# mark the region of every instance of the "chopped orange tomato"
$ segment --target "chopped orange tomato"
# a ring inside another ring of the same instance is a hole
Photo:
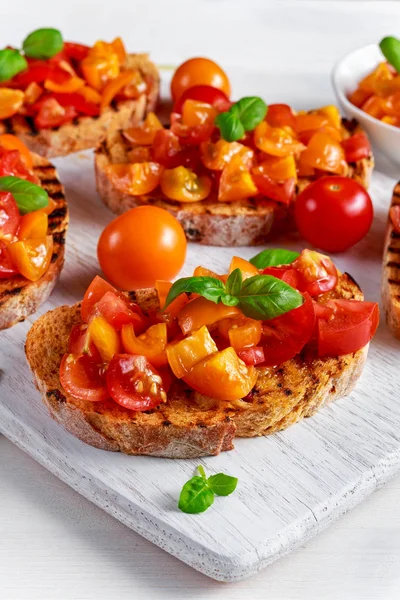
[[[12,116],[17,113],[22,106],[24,101],[24,92],[20,90],[7,88],[0,88],[0,119],[6,119]]]
[[[76,76],[72,76],[63,83],[58,83],[50,79],[44,81],[44,86],[47,90],[58,93],[71,93],[75,92],[79,90],[85,86],[85,80]]]
[[[100,104],[102,97],[100,93],[98,91],[87,85],[79,89],[78,93],[82,95],[87,102],[92,102],[96,104]]]
[[[296,161],[293,155],[289,155],[285,157],[266,156],[261,163],[252,170],[252,172],[269,175],[268,176],[275,181],[281,182],[291,178],[293,178],[297,181]]]
[[[136,74],[136,71],[126,70],[109,81],[105,85],[102,91],[102,98],[100,104],[101,111],[110,105],[116,95],[127,85],[132,82]]]
[[[257,377],[257,372],[255,368],[251,366],[246,366],[244,362],[238,357],[235,351],[231,346],[223,350],[215,353],[197,363],[183,379],[189,385],[201,394],[223,401],[231,401],[240,399],[247,396],[256,383]]]
[[[153,162],[143,162],[139,163],[127,164],[129,163],[108,165],[106,169],[107,174],[111,181],[119,191],[127,194],[136,196],[143,195],[150,193],[159,185],[162,169],[160,164]]]
[[[39,98],[42,95],[43,91],[42,87],[37,83],[33,81],[33,82],[29,83],[26,89],[25,90],[25,94],[24,101],[25,103],[30,105],[36,102]]]
[[[338,108],[334,105],[328,105],[318,109],[317,113],[326,116],[329,120],[330,124],[335,128],[340,129],[341,125],[341,116]]]
[[[241,161],[245,166],[250,166],[254,156],[254,152],[249,148],[237,142],[228,142],[222,139],[221,139],[214,143],[210,140],[200,143],[201,159],[205,167],[211,170],[221,171],[229,163],[233,156],[237,155],[241,157]]]
[[[182,340],[171,343],[167,345],[166,350],[169,365],[172,371],[177,378],[181,378],[188,374],[193,367],[199,362],[209,356],[218,351],[217,347],[206,326],[202,326],[201,328]]]
[[[173,317],[176,317],[181,310],[189,300],[187,295],[183,293],[173,300],[168,306],[165,311]],[[171,282],[157,280],[155,283],[155,287],[157,291],[161,310],[164,313],[163,309],[168,293],[172,286]]]
[[[240,314],[238,307],[228,306],[221,303],[217,304],[203,297],[197,297],[186,304],[178,314],[178,321],[184,335],[198,329],[204,325],[210,326],[222,319]]]
[[[387,62],[382,62],[369,74],[360,81],[358,85],[359,89],[369,93],[370,94],[374,94],[376,90],[376,86],[377,82],[385,81],[393,79],[393,74]]]
[[[132,324],[124,325],[121,332],[122,342],[125,351],[130,354],[145,356],[153,366],[158,367],[167,364],[166,346],[167,344],[167,327],[165,323],[158,323],[149,327],[143,334],[136,336]]]
[[[239,351],[245,348],[258,345],[261,339],[262,333],[262,322],[248,318],[242,317],[237,318],[232,318],[223,320],[218,323],[218,330],[224,338],[229,340],[230,345],[237,351]]]
[[[127,151],[127,157],[130,163],[152,162],[152,154],[150,146],[136,146]]]
[[[18,238],[21,240],[43,238],[46,236],[48,227],[48,217],[46,213],[41,210],[37,210],[26,214],[21,216],[20,223],[18,231]]]
[[[113,54],[117,56],[118,60],[121,65],[125,63],[127,54],[126,53],[125,47],[121,38],[117,37],[110,43],[103,41],[97,41],[92,48],[89,49],[89,55],[94,56],[107,56]]]
[[[291,154],[295,154],[304,150],[304,146],[301,142],[297,140],[294,131],[289,127],[271,127],[266,121],[262,121],[254,130],[254,142],[257,148],[268,154],[275,156],[286,156]]]
[[[295,117],[296,121],[296,132],[300,133],[304,131],[315,130],[319,129],[325,125],[329,124],[329,119],[327,115],[315,113],[303,113],[299,114]]]
[[[231,261],[229,269],[229,274],[233,272],[235,269],[239,268],[242,273],[242,278],[245,279],[259,274],[258,270],[253,264],[246,260],[240,257],[234,256]]]
[[[93,318],[89,324],[88,331],[89,336],[98,350],[103,361],[108,362],[112,359],[114,355],[118,353],[120,349],[120,342],[118,333],[114,327],[108,323],[108,321],[101,315]]]
[[[211,105],[206,103],[189,99],[183,104],[182,115],[182,124],[192,128],[200,125],[208,125],[213,123],[218,113],[217,109]]]
[[[51,235],[42,238],[25,240],[22,240],[9,244],[8,249],[12,262],[23,276],[30,281],[37,281],[47,270],[50,264],[53,247],[53,238]]]
[[[257,188],[251,176],[249,168],[243,164],[239,156],[237,154],[223,170],[220,178],[218,196],[218,200],[224,202],[242,200],[255,196],[258,192]]]
[[[25,165],[31,171],[33,167],[33,161],[31,153],[24,143],[20,139],[15,136],[11,134],[2,134],[0,137],[0,146],[8,150],[18,150],[20,154],[21,158]]]
[[[103,90],[108,81],[114,79],[119,75],[120,67],[118,56],[115,54],[104,56],[89,55],[81,61],[81,69],[85,79],[89,85],[99,91]]]
[[[227,277],[227,275],[219,275],[217,274],[213,271],[208,269],[201,266],[199,266],[194,269],[193,276],[200,277],[212,277],[218,279],[222,281],[226,281]]]
[[[211,189],[211,179],[206,175],[198,175],[192,170],[181,166],[171,169],[167,169],[162,173],[160,183],[163,194],[169,199],[184,202],[194,202],[203,200],[209,196]]]
[[[300,158],[300,164],[310,167],[342,175],[346,175],[347,169],[347,164],[345,160],[345,155],[341,144],[329,135],[323,132],[316,132],[310,141],[307,147],[302,154]]]
[[[48,215],[49,215],[57,208],[57,204],[49,195],[48,200],[48,205],[40,210]]]
[[[132,143],[144,146],[148,146],[152,145],[157,131],[164,128],[156,115],[152,112],[150,112],[139,126],[129,128],[123,131],[123,135]]]
[[[362,104],[361,109],[368,114],[374,117],[379,119],[384,116],[385,112],[385,103],[383,99],[379,97],[375,96],[371,96]]]

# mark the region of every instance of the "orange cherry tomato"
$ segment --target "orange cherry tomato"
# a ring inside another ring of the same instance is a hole
[[[142,206],[130,210],[113,220],[104,230],[100,237],[97,251],[100,265],[107,278],[115,285],[126,290],[148,287],[153,287],[157,279],[172,280],[178,273],[182,267],[185,259],[187,242],[182,226],[172,215],[165,210],[154,206]]]
[[[33,161],[31,153],[24,143],[20,139],[15,136],[11,134],[2,134],[0,137],[0,146],[8,150],[18,150],[20,154],[21,159],[24,163],[28,170],[32,170],[33,166]]]
[[[255,153],[249,148],[237,142],[228,142],[222,139],[221,139],[214,143],[210,140],[201,143],[200,147],[201,155],[201,159],[205,167],[211,170],[221,171],[230,161],[233,156],[240,156],[244,164],[250,164]]]
[[[385,109],[386,107],[385,102],[382,98],[375,96],[370,96],[366,102],[362,104],[361,109],[362,110],[373,117],[380,119],[385,115]]]
[[[106,167],[106,172],[110,180],[116,189],[126,194],[136,196],[148,194],[154,190],[159,184],[163,168],[160,164],[153,162],[142,162],[131,164],[127,163],[119,164],[111,164]]]
[[[244,362],[238,357],[235,351],[231,346],[226,349],[216,353],[198,362],[184,378],[184,381],[194,389],[203,395],[223,401],[233,401],[247,396],[256,383],[257,377],[257,372],[255,368],[251,366],[246,366]]]
[[[348,97],[349,101],[353,104],[359,107],[370,97],[371,93],[358,88],[352,92]]]
[[[259,274],[258,270],[253,264],[246,260],[240,257],[234,256],[231,261],[229,269],[229,274],[233,272],[235,269],[239,268],[242,273],[242,278],[245,279]]]
[[[217,347],[206,326],[202,327],[190,335],[179,341],[173,342],[167,345],[166,350],[169,365],[172,371],[177,378],[182,378],[200,361],[218,351]]]
[[[48,215],[41,210],[38,210],[21,216],[20,224],[18,231],[18,238],[21,240],[43,238],[46,236],[48,227]]]
[[[6,119],[12,116],[17,113],[22,106],[24,101],[24,92],[20,90],[14,89],[4,88],[0,88],[0,119]]]
[[[164,128],[157,116],[153,112],[149,112],[145,119],[140,125],[126,129],[123,132],[124,137],[130,142],[134,144],[138,144],[144,146],[149,146],[153,144],[156,133],[159,130]]]
[[[295,128],[296,118],[292,111],[291,107],[285,104],[270,104],[267,111],[266,120],[268,124],[274,127],[278,127],[287,126]]]
[[[231,91],[230,83],[226,74],[219,65],[207,58],[192,58],[181,64],[174,73],[171,83],[171,94],[174,101],[177,101],[184,91],[194,86],[201,85],[207,85],[222,90],[229,98]]]
[[[204,325],[209,326],[223,319],[241,314],[238,308],[233,306],[227,306],[221,303],[217,304],[203,297],[198,297],[188,302],[183,308],[178,315],[178,321],[184,335],[186,335],[192,331],[198,329]]]
[[[179,166],[173,169],[167,169],[162,173],[160,183],[161,189],[164,195],[170,199],[182,202],[195,202],[203,200],[209,196],[211,189],[211,179],[206,175],[202,175],[198,176],[195,172],[182,166]]]
[[[167,364],[166,346],[167,344],[167,325],[164,323],[158,323],[149,327],[143,334],[136,336],[133,326],[129,324],[122,327],[121,336],[124,349],[129,354],[145,356],[153,366],[158,367]]]
[[[114,355],[118,353],[120,349],[120,341],[119,336],[115,328],[107,322],[104,316],[100,315],[93,318],[89,324],[88,331],[89,337],[94,343],[100,354],[102,361],[108,363],[112,359]]]
[[[240,157],[236,155],[223,170],[220,178],[218,194],[218,200],[224,202],[242,200],[257,195],[258,191],[256,186],[252,178],[249,168],[242,162]]]
[[[19,272],[27,279],[31,281],[37,281],[47,270],[50,264],[53,247],[53,238],[51,235],[41,238],[17,241],[9,245],[8,250],[13,264],[17,267]]]
[[[297,172],[295,159],[293,155],[289,155],[284,157],[267,156],[263,158],[263,161],[251,171],[261,174],[265,174],[275,181],[280,182],[293,178],[297,181]]]
[[[345,155],[341,144],[329,135],[323,132],[316,132],[310,141],[307,147],[301,155],[300,159],[300,163],[314,168],[338,174],[345,175],[347,171],[347,164],[345,160]]]
[[[218,113],[217,109],[210,104],[190,99],[187,99],[183,106],[182,113],[182,124],[192,128],[200,125],[206,125],[213,124]]]
[[[127,85],[132,82],[136,75],[136,71],[126,70],[112,79],[107,82],[104,87],[102,91],[102,98],[100,104],[100,109],[103,110],[110,105],[116,95]]]
[[[63,83],[58,83],[50,79],[45,79],[44,86],[47,90],[58,93],[70,93],[75,92],[79,90],[85,86],[85,80],[76,76],[72,76]]]
[[[304,145],[296,139],[294,132],[290,127],[271,127],[266,121],[262,121],[254,130],[254,142],[257,148],[270,155],[281,157],[297,153],[304,150]]]

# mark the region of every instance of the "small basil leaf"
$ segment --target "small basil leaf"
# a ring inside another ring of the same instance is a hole
[[[208,483],[210,488],[216,495],[223,496],[227,496],[231,494],[236,488],[238,482],[237,478],[227,475],[223,473],[219,473],[208,478]]]
[[[19,210],[22,215],[48,206],[49,201],[47,192],[39,186],[23,179],[12,176],[0,177],[0,191],[10,192],[14,198],[17,204]]]
[[[245,316],[258,320],[268,320],[274,318],[300,306],[303,304],[303,296],[296,290],[283,281],[269,275],[257,275],[244,280],[241,292],[239,296],[239,307]]]
[[[391,36],[389,36],[382,39],[379,45],[382,53],[388,62],[395,68],[397,72],[400,72],[400,40]]]
[[[229,276],[226,282],[226,293],[235,296],[239,294],[242,286],[242,273],[240,269],[236,267]]]
[[[221,301],[224,305],[229,306],[235,306],[239,304],[239,298],[235,296],[228,294],[223,294],[221,297]]]
[[[203,512],[209,508],[214,503],[214,493],[209,487],[207,481],[200,476],[195,476],[184,484],[179,498],[178,507],[181,511],[191,514],[195,514]]]
[[[169,290],[163,310],[177,297],[181,294],[186,292],[189,293],[197,293],[209,300],[213,302],[218,303],[224,291],[224,284],[218,279],[211,277],[188,277],[186,278],[182,278],[176,281]]]
[[[26,37],[23,43],[23,49],[26,56],[33,58],[42,59],[44,60],[52,57],[61,51],[64,45],[62,36],[59,30],[51,28],[44,28],[33,31]]]
[[[244,97],[237,102],[231,107],[230,112],[238,118],[246,131],[251,131],[264,119],[267,113],[267,106],[261,98],[257,97]]]
[[[236,141],[242,138],[245,134],[245,130],[242,124],[238,118],[229,111],[221,113],[216,117],[215,121],[215,125],[219,128],[221,133],[221,137],[226,141],[231,142]]]
[[[207,479],[205,472],[205,471],[202,465],[200,465],[198,466],[198,470],[200,474],[200,475],[203,479],[204,480],[206,481]]]
[[[0,50],[0,82],[7,81],[13,78],[17,74],[27,68],[28,64],[25,58],[20,54],[18,50],[5,48],[7,49]]]
[[[292,263],[299,255],[300,253],[284,249],[267,249],[262,251],[249,260],[250,262],[259,269],[262,269],[271,266],[275,266],[286,265]]]

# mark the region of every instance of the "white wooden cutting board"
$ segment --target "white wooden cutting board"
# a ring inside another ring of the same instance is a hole
[[[148,539],[196,569],[218,580],[233,581],[249,576],[304,542],[400,471],[400,404],[398,400],[398,366],[399,346],[382,323],[371,346],[368,362],[359,385],[351,396],[325,408],[316,416],[269,438],[237,440],[234,451],[201,460],[170,460],[147,457],[132,457],[100,451],[84,444],[66,432],[49,417],[34,386],[24,355],[24,341],[27,331],[38,315],[61,304],[71,304],[79,300],[98,269],[96,258],[96,242],[101,231],[110,218],[110,214],[101,204],[95,192],[92,155],[88,152],[56,161],[69,200],[71,224],[68,236],[66,264],[56,291],[39,313],[0,335],[0,431],[44,466],[87,498]],[[395,179],[375,172],[371,190],[376,210],[374,225],[367,238],[350,252],[336,259],[340,269],[349,271],[363,287],[367,300],[379,300],[382,242],[388,204]],[[177,510],[177,499],[183,483],[191,477],[200,461],[208,473],[224,471],[239,478],[238,490],[228,498],[217,498],[212,508],[202,515],[186,515]],[[217,271],[226,271],[233,250],[191,245],[182,275],[189,275],[197,264],[203,264]],[[255,250],[244,248],[233,251],[247,259]],[[299,250],[302,246],[293,241],[290,246]],[[243,90],[247,79],[243,73]]]

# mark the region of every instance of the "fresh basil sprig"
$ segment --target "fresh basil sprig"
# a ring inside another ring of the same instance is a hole
[[[239,269],[235,269],[230,275],[226,284],[215,278],[209,277],[191,277],[180,279],[173,284],[167,296],[164,311],[172,301],[181,294],[185,292],[198,294],[217,304],[221,303],[229,306],[237,306],[245,316],[258,320],[270,320],[302,305],[304,297],[296,290],[283,281],[270,275],[256,275],[242,281],[242,276]]]
[[[203,512],[209,508],[214,502],[215,495],[222,496],[229,496],[236,488],[239,479],[220,473],[207,478],[203,467],[201,465],[197,468],[200,475],[195,476],[185,483],[181,491],[178,504],[178,508],[185,513],[196,514]]]
[[[389,36],[382,39],[379,45],[382,53],[388,62],[395,68],[397,72],[400,72],[400,40],[391,36]]]
[[[31,182],[14,176],[5,176],[0,178],[0,191],[10,192],[14,198],[18,207],[20,214],[25,214],[48,206],[49,202],[48,194],[43,188]]]
[[[6,49],[0,50],[0,82],[7,81],[12,78],[17,74],[27,68],[27,63],[26,59],[22,56],[18,50],[9,48],[4,48]]]
[[[274,266],[286,265],[292,263],[299,255],[299,253],[294,251],[283,249],[267,249],[262,251],[250,259],[249,263],[250,262],[259,269],[263,269],[267,267]]]
[[[246,131],[251,131],[264,119],[267,113],[267,106],[261,98],[257,97],[244,97],[230,107],[229,111],[218,114],[215,120],[215,124],[220,130],[222,138],[229,142],[237,141],[243,137]]]

